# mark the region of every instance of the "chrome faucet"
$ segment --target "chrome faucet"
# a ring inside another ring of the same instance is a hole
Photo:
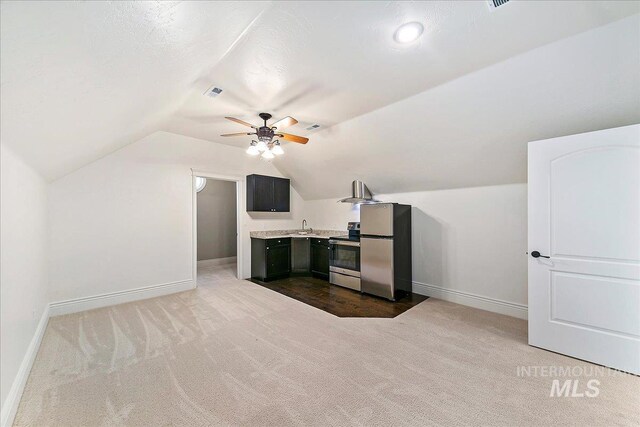
[[[305,227],[307,224],[307,223],[306,219],[303,219],[302,224],[302,231],[305,231]]]

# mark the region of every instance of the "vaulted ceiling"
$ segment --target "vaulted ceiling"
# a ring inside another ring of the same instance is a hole
[[[285,153],[274,165],[291,177],[298,191],[307,199],[345,195],[353,178],[364,179],[374,191],[383,193],[521,182],[526,180],[526,141],[640,122],[640,4],[636,2],[512,2],[493,10],[483,2],[300,2],[1,2],[1,138],[46,177],[53,180],[154,131],[163,130],[245,148],[251,138],[219,138],[219,134],[246,130],[223,119],[229,115],[259,124],[258,111],[272,112],[276,118],[290,114],[302,122],[288,130],[312,138],[306,146],[286,144]],[[398,45],[392,37],[397,26],[410,21],[423,22],[426,31],[418,43]],[[202,96],[214,84],[224,90],[216,99]],[[321,127],[313,132],[305,129],[316,122]]]

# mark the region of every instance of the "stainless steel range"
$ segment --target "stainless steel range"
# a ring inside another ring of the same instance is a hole
[[[360,222],[349,222],[348,225],[349,236],[331,237],[329,241],[330,247],[330,275],[329,279],[330,283],[359,291],[361,290],[360,273]]]

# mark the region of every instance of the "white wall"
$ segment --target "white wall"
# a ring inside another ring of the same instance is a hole
[[[41,177],[3,144],[0,144],[1,174],[0,227],[1,231],[0,244],[0,314],[0,337],[2,352],[0,367],[1,389],[0,394],[3,410],[3,422],[8,403],[6,400],[44,312],[49,299],[48,293],[46,251],[47,245],[47,185]]]
[[[414,291],[490,310],[521,317],[526,316],[527,292],[527,191],[526,184],[507,185],[435,191],[402,193],[375,196],[380,200],[413,205],[412,213],[413,231],[412,235]],[[359,220],[359,210],[348,204],[336,203],[335,199],[305,201],[305,215],[311,227],[345,229],[347,221]]]
[[[163,132],[157,132],[50,184],[51,240],[50,246],[51,300],[58,301],[116,292],[142,287],[192,280],[192,259],[193,253],[192,168],[200,172],[244,177],[246,174],[255,173],[282,176],[271,164],[246,155],[243,149]],[[292,190],[290,213],[248,214],[242,211],[243,271],[245,278],[250,276],[250,242],[249,231],[297,227],[301,221],[302,199]]]
[[[247,156],[241,149],[159,131],[53,183],[50,190],[51,232],[51,301],[60,301],[192,279],[192,169],[215,174],[243,176],[250,173],[280,175],[273,165]],[[527,302],[526,259],[526,184],[383,195],[377,195],[382,200],[406,203],[413,205],[414,287],[416,291],[488,309],[502,308],[508,314],[522,316]],[[304,217],[312,228],[345,229],[347,220],[358,220],[359,212],[350,205],[337,203],[335,199],[304,201],[293,190],[291,213],[242,213],[243,276],[250,277],[250,230],[297,228]]]

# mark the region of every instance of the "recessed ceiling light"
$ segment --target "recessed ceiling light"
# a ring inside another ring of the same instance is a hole
[[[412,22],[401,25],[396,31],[394,35],[394,39],[399,43],[404,43],[402,44],[410,43],[416,40],[420,37],[423,32],[424,28],[422,24],[418,22]]]

